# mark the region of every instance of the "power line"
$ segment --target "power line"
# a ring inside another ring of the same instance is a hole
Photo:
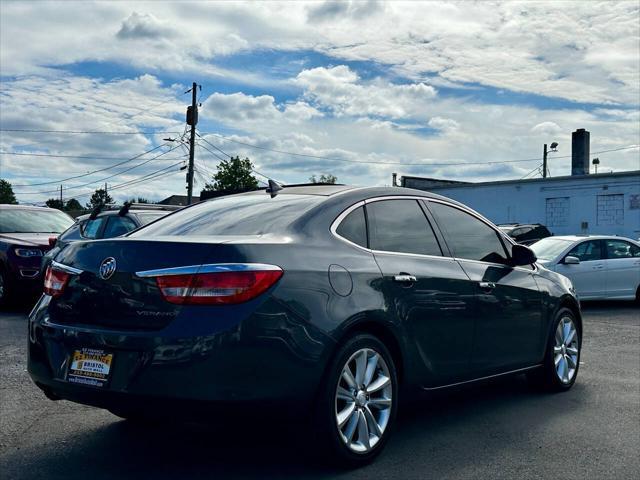
[[[80,188],[97,183],[102,182],[120,175],[139,167],[165,155],[180,147],[178,145],[174,147],[141,163],[128,168],[117,173],[106,177],[77,186],[67,187],[67,190],[73,189]],[[26,192],[14,192],[21,194],[39,194],[57,192],[57,190],[50,190],[48,191]]]
[[[541,157],[523,159],[482,162],[459,162],[455,163],[451,162],[443,163],[407,162],[386,162],[362,160],[356,160],[307,154],[270,148],[244,142],[227,137],[220,134],[209,132],[202,132],[203,135],[211,135],[235,143],[256,149],[294,156],[350,163],[389,165],[432,166],[451,166],[480,165],[514,163],[522,162],[539,161]],[[628,146],[594,152],[591,154],[598,154],[629,149],[638,148],[640,145],[632,145]],[[565,158],[571,158],[571,155],[559,156],[549,157],[554,159]],[[211,145],[213,145],[200,135],[197,135]]]
[[[102,131],[67,130],[57,130],[23,129],[10,129],[0,128],[0,132],[32,133],[50,133],[73,134],[90,134],[113,135],[135,135],[174,134],[179,134],[182,132],[176,131],[146,131],[124,132]]]
[[[14,185],[15,187],[32,186],[39,186],[43,185],[54,184],[66,181],[73,179],[79,178],[110,169],[132,161],[142,156],[152,152],[164,146],[168,146],[168,143],[164,143],[140,154],[110,166],[87,173],[66,178],[53,181],[43,182],[35,184],[26,184]],[[97,159],[99,157],[88,157],[93,159]]]
[[[179,162],[170,166],[154,172],[138,179],[133,180],[119,184],[114,185],[109,188],[109,191],[116,190],[137,184],[143,182],[148,182],[180,171],[179,169],[172,171],[165,171],[180,164],[182,162]],[[67,198],[78,198],[90,195],[93,195],[94,192],[86,192]]]
[[[217,154],[203,145],[199,143],[196,144],[217,158],[221,161],[226,161],[226,159]]]
[[[198,134],[197,135],[208,144],[212,146],[228,157],[233,159],[233,157],[221,149],[212,144]],[[215,156],[220,160],[222,161],[226,161],[226,159],[224,159],[210,150],[202,144],[198,144],[199,146],[203,148],[210,153]],[[252,172],[269,180],[273,180],[273,178],[263,174],[252,168],[251,170]]]

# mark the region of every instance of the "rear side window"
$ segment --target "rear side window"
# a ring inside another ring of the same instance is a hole
[[[508,263],[504,246],[496,231],[488,225],[475,217],[459,209],[449,206],[434,202],[430,202],[429,204],[438,224],[446,237],[446,241],[456,257],[487,262],[504,264]]]
[[[78,222],[64,232],[59,236],[59,240],[63,241],[78,240],[82,239],[80,231],[82,223]]]
[[[99,218],[91,219],[87,220],[80,228],[82,237],[89,239],[96,239],[99,232],[107,217],[97,217]]]
[[[114,216],[110,216],[102,238],[111,238],[119,236],[124,234],[136,228],[136,224],[130,219],[126,217]]]
[[[336,234],[351,242],[363,247],[367,247],[367,236],[365,215],[363,207],[359,207],[348,214],[342,221],[336,230]]]
[[[259,194],[234,195],[207,201],[185,208],[145,226],[131,234],[132,237],[151,237],[165,235],[189,236],[196,235],[256,235],[268,233],[279,233],[306,212],[323,201],[326,197],[313,195],[297,195],[282,193],[273,198],[263,192]]]
[[[607,256],[608,259],[633,258],[640,257],[640,247],[637,246],[625,241],[619,240],[606,240]]]
[[[416,200],[385,200],[368,203],[366,207],[369,226],[370,246],[372,250],[442,256],[442,253],[434,233],[424,213]]]

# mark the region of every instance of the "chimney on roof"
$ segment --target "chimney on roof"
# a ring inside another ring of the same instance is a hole
[[[578,129],[572,133],[572,158],[571,175],[585,175],[589,174],[590,142],[590,133],[584,129]]]

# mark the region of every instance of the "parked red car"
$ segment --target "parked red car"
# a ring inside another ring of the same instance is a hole
[[[58,235],[74,223],[73,218],[61,211],[52,208],[18,205],[0,204],[0,306],[6,305],[19,297],[28,297],[41,291],[42,283],[40,276],[40,264],[43,256],[51,247]]]

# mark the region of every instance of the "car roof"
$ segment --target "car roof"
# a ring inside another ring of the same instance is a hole
[[[459,202],[443,196],[426,191],[402,187],[379,186],[361,187],[351,185],[331,184],[295,184],[293,185],[284,185],[282,189],[277,192],[277,195],[310,195],[327,196],[327,197],[344,194],[352,194],[355,196],[370,197],[383,196],[419,196],[427,198],[441,199],[458,204]],[[265,189],[260,189],[238,195],[265,195]]]
[[[149,209],[147,210],[133,210],[128,212],[124,215],[125,217],[129,216],[133,214],[146,213],[155,213],[168,214],[173,212],[166,210],[159,210]],[[119,210],[106,210],[100,213],[95,217],[110,216],[116,216],[119,214]],[[84,214],[77,217],[76,220],[84,220],[90,217],[91,214]]]
[[[602,240],[600,239],[624,240],[633,242],[638,243],[637,241],[627,237],[612,235],[566,235],[560,236],[558,235],[546,238],[563,240],[572,241],[574,242],[586,240]]]
[[[0,204],[0,209],[13,210],[28,210],[51,211],[61,211],[54,208],[46,207],[31,205],[9,204]]]

